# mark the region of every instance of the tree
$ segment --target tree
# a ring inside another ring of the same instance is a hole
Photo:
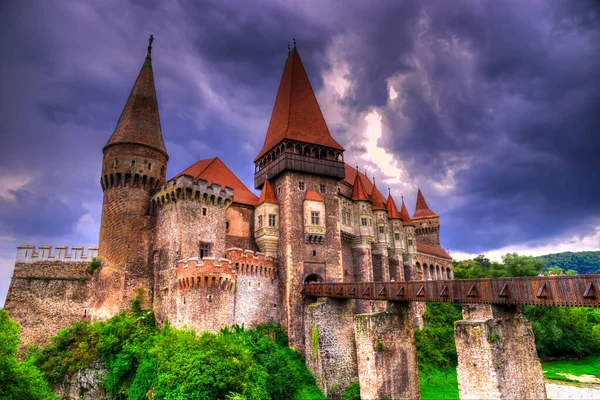
[[[0,309],[0,399],[55,399],[56,395],[51,392],[47,383],[42,374],[30,358],[22,362],[17,360],[17,353],[20,339],[20,327],[18,323],[12,321],[5,310]]]
[[[506,272],[508,277],[536,276],[541,272],[544,267],[544,262],[531,256],[522,256],[515,253],[508,253],[502,257],[502,258]]]

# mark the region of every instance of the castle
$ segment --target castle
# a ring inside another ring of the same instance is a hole
[[[344,148],[331,136],[295,45],[288,53],[263,147],[255,158],[254,187],[260,191],[259,197],[246,187],[218,157],[201,160],[167,180],[168,153],[163,140],[153,74],[150,44],[145,59],[114,131],[104,146],[100,186],[104,195],[98,247],[84,253],[82,248],[50,247],[18,246],[16,266],[4,308],[22,325],[24,342],[44,342],[57,330],[83,318],[105,319],[129,307],[133,297],[142,295],[147,306],[153,306],[158,322],[216,332],[226,324],[243,324],[248,327],[274,320],[288,333],[291,346],[303,351],[304,341],[302,284],[312,281],[332,282],[452,279],[451,257],[439,244],[439,216],[430,209],[419,189],[415,211],[411,218],[402,198],[399,208],[390,193],[386,199],[374,183],[356,168],[344,163]],[[95,272],[89,268],[92,257],[98,257],[101,264]],[[366,305],[357,304],[357,313]]]

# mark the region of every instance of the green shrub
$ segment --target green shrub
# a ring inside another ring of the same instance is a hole
[[[360,395],[360,386],[358,382],[352,382],[346,389],[342,395],[341,400],[361,400]]]
[[[91,275],[101,266],[101,264],[100,260],[96,257],[93,257],[91,261],[89,266],[87,269],[87,273]]]

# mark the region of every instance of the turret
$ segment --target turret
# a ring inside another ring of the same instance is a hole
[[[388,222],[386,201],[377,188],[374,179],[372,192],[371,196],[373,216],[375,221],[374,238],[375,244],[385,244],[387,248],[388,238]]]
[[[279,226],[280,220],[279,203],[274,194],[273,189],[268,179],[264,183],[260,197],[254,213],[254,234],[256,242],[261,251],[267,256],[276,257],[277,253],[277,249],[279,242]]]
[[[136,289],[143,288],[147,294],[152,290],[151,280],[152,276],[148,263],[153,224],[150,209],[150,191],[165,180],[168,157],[163,140],[152,68],[151,53],[153,37],[151,35],[147,55],[113,133],[103,148],[101,186],[104,193],[99,243],[99,257],[106,269],[100,278],[101,293],[97,293],[97,315],[104,317],[109,316],[128,306],[129,299]],[[103,282],[111,287],[102,288]]]
[[[372,205],[359,173],[357,172],[353,187],[351,198],[354,202],[355,211],[354,209],[356,231],[355,231],[357,238],[365,240],[372,241],[373,236],[372,219]]]
[[[420,189],[418,191],[415,212],[412,217],[412,221],[415,226],[415,233],[419,242],[437,246],[440,246],[439,231],[439,216],[429,208]]]

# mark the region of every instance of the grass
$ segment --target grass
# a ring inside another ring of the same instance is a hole
[[[576,376],[587,375],[592,375],[600,378],[600,356],[590,356],[585,358],[570,360],[559,360],[542,362],[542,368],[544,372],[544,378],[549,379],[560,380],[570,382],[574,382],[575,380],[570,379],[558,373],[568,373]]]
[[[427,400],[446,399],[450,400],[459,399],[456,367],[451,367],[446,371],[439,370],[431,373],[426,377],[424,373],[419,373],[421,400]]]

